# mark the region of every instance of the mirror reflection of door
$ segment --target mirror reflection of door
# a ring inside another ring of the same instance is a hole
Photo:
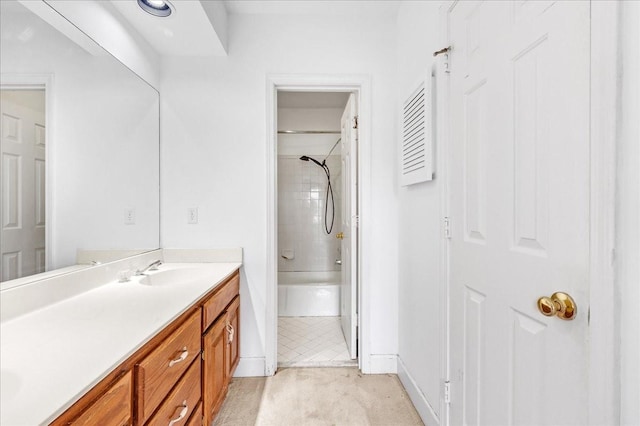
[[[45,205],[46,194],[45,139],[45,92],[41,89],[25,89],[1,88],[0,93],[0,143],[2,158],[0,165],[0,176],[1,200],[0,217],[2,228],[0,235],[0,250],[1,254],[0,273],[0,280],[5,281],[44,272],[46,268],[45,227],[46,210]]]

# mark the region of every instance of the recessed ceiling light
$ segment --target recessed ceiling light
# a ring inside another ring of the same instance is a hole
[[[146,12],[152,15],[160,17],[168,17],[173,12],[173,8],[171,4],[167,1],[163,0],[137,0],[138,5]]]

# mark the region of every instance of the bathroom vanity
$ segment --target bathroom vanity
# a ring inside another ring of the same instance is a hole
[[[210,424],[222,405],[230,379],[239,360],[240,320],[239,275],[240,262],[196,263],[166,262],[156,271],[132,277],[126,282],[111,281],[39,308],[2,320],[2,424],[142,425],[147,424],[194,425]],[[116,271],[126,261],[101,266]],[[2,292],[3,307],[15,295]],[[146,254],[137,264],[142,266],[154,257]]]

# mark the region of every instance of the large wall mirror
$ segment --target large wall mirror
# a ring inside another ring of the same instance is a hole
[[[159,93],[43,2],[2,0],[0,4],[0,80],[1,192],[0,277],[4,288],[29,276],[35,279],[98,262],[149,250],[159,248]]]

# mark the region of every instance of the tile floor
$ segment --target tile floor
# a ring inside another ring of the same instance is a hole
[[[339,317],[279,317],[278,328],[278,367],[329,367],[352,366],[357,365],[357,361],[350,359],[345,340],[341,329]]]

